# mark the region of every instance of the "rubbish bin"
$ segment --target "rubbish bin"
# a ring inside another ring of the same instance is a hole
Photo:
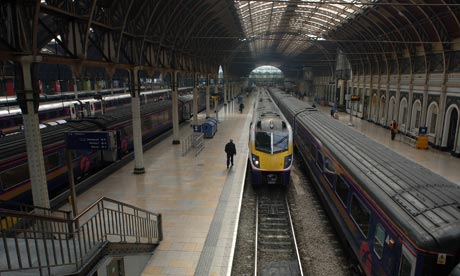
[[[213,121],[215,123],[216,127],[216,131],[217,131],[218,119],[216,118],[208,118],[207,121]]]
[[[209,118],[211,119],[207,119],[201,126],[201,131],[203,134],[205,138],[212,138],[216,132],[217,130],[217,120],[213,119],[215,118]]]
[[[421,149],[428,149],[428,140],[427,131],[427,127],[419,127],[419,132],[417,137],[416,148]]]

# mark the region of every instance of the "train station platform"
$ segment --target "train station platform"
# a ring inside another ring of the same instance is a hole
[[[218,115],[218,129],[213,138],[204,139],[204,148],[196,157],[193,150],[184,155],[181,145],[172,145],[172,135],[144,153],[145,173],[140,175],[133,174],[134,160],[77,197],[78,210],[81,210],[103,196],[117,200],[153,212],[162,214],[163,239],[150,258],[141,275],[230,275],[239,214],[239,209],[243,189],[247,163],[247,154],[248,132],[252,110],[250,102],[251,98],[244,98],[246,109],[242,114],[238,111],[238,105],[236,99],[219,109]],[[237,152],[234,162],[234,166],[227,169],[224,148],[229,139],[233,139]],[[191,135],[193,130],[190,124],[182,124],[180,128],[181,140]],[[202,111],[199,115],[199,122],[205,121],[205,115]],[[217,113],[211,113],[211,117],[215,118]],[[64,206],[63,209],[70,210],[70,206]]]
[[[247,164],[247,154],[248,130],[251,118],[253,97],[244,99],[246,108],[242,114],[239,114],[237,100],[221,107],[217,115],[219,122],[217,131],[213,138],[205,139],[205,147],[196,157],[192,150],[183,156],[182,145],[172,145],[172,135],[144,153],[145,174],[139,175],[133,174],[134,162],[131,162],[99,183],[78,196],[78,209],[83,209],[103,196],[127,203],[149,211],[162,214],[163,240],[150,257],[141,274],[145,276],[162,275],[230,275],[237,230],[240,206]],[[417,149],[397,139],[391,140],[389,130],[375,124],[353,117],[353,128],[374,140],[405,156],[460,185],[460,159],[443,152],[431,148],[427,150]],[[227,170],[224,148],[229,139],[233,139],[237,148],[237,153],[234,166]],[[190,124],[183,124],[180,128],[180,138],[184,139],[192,134],[193,130]],[[346,124],[349,120],[349,114],[339,113],[339,120]],[[330,106],[318,106],[319,110],[329,116]],[[205,120],[205,114],[201,113],[198,118],[201,123]],[[70,210],[70,206],[64,206],[63,209]],[[211,117],[216,117],[216,113],[211,113]]]
[[[441,151],[430,147],[427,149],[417,149],[414,144],[406,143],[403,134],[397,134],[395,140],[391,140],[391,135],[390,130],[371,122],[352,116],[352,125],[351,127],[377,142],[386,146],[390,149],[427,168],[453,182],[460,186],[460,159],[450,155],[450,153]],[[339,120],[347,125],[350,120],[350,114],[343,112],[339,112]],[[330,115],[331,106],[322,106],[317,104],[317,108],[323,113],[328,116]]]

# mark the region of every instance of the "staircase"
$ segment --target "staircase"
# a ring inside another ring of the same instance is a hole
[[[72,219],[70,212],[40,208],[35,208],[32,212],[23,209],[19,211],[0,209],[0,275],[85,275],[105,256],[109,254],[131,254],[152,252],[162,239],[161,214],[154,213],[111,199],[103,197],[88,207],[76,217]]]

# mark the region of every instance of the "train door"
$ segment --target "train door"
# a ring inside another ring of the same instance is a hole
[[[397,276],[411,276],[415,275],[416,259],[416,257],[412,255],[409,251],[406,246],[402,245],[402,251],[400,261],[398,272]]]
[[[185,101],[182,105],[183,108],[182,113],[183,113],[182,115],[184,120],[190,119],[191,118],[190,113],[191,115],[190,109],[191,111],[190,104],[186,102]]]
[[[73,105],[72,103],[69,107],[70,117],[70,119],[74,120],[78,118],[78,113],[79,107],[78,109],[78,104],[73,103]]]
[[[96,114],[96,108],[94,102],[89,102],[89,116],[95,116]]]

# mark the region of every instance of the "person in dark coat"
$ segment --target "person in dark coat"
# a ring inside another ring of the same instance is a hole
[[[229,165],[233,166],[233,156],[236,155],[236,149],[235,144],[234,144],[232,139],[230,139],[230,141],[226,144],[225,149],[225,151],[227,155],[227,168],[229,168]]]

